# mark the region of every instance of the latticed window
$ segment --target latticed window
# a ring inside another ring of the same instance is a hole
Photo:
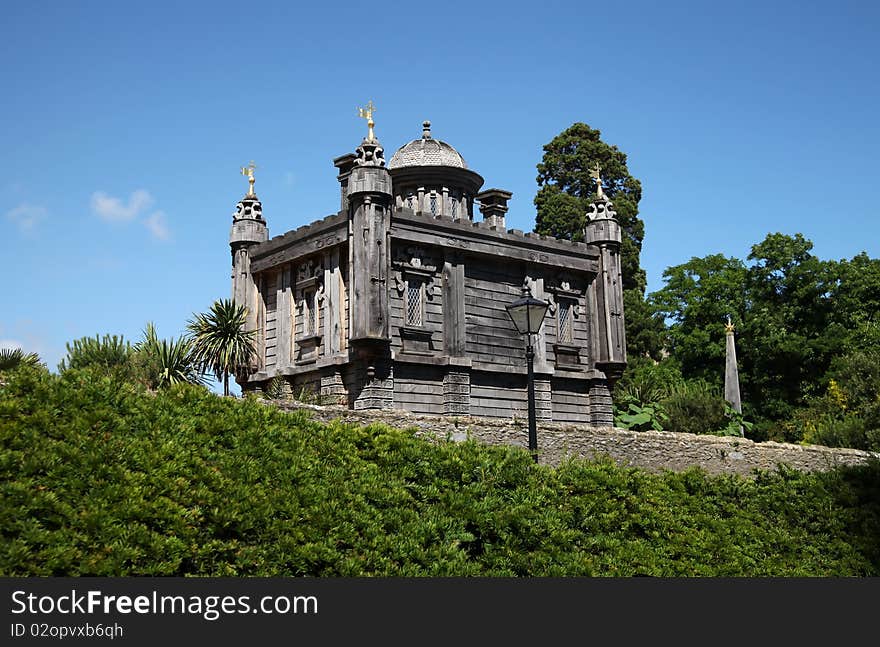
[[[557,313],[558,319],[558,342],[571,342],[573,338],[572,321],[572,313],[571,302],[565,299],[559,299]]]
[[[452,198],[451,201],[451,215],[453,219],[457,217],[457,200],[454,199],[456,198]]]
[[[423,311],[424,285],[422,281],[410,279],[407,283],[406,318],[406,325],[411,326],[423,326]]]
[[[307,336],[318,333],[319,326],[319,310],[317,306],[315,291],[309,290],[302,293],[301,309],[302,319],[302,335]]]
[[[414,197],[412,193],[413,192],[409,192],[406,198],[406,203],[407,207],[411,209],[413,203]]]
[[[437,198],[436,194],[431,194],[429,203],[431,215],[436,215],[437,211]]]

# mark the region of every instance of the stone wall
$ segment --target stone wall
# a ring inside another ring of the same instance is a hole
[[[796,445],[771,442],[756,443],[748,439],[666,432],[635,432],[610,427],[599,428],[558,423],[540,423],[538,427],[539,462],[554,466],[567,457],[590,458],[607,455],[620,465],[638,467],[655,472],[667,469],[678,471],[697,466],[710,473],[752,475],[756,469],[773,471],[780,463],[804,471],[821,471],[844,465],[856,465],[868,462],[871,457],[880,458],[880,454],[851,449]],[[527,449],[527,424],[525,419],[503,420],[465,416],[451,417],[416,415],[402,410],[356,411],[343,407],[300,404],[281,404],[282,409],[309,409],[315,419],[329,422],[335,420],[359,424],[383,423],[399,429],[416,428],[421,436],[443,440],[461,441],[469,438],[489,444],[518,446]]]

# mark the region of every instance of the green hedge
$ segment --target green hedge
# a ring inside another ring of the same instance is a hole
[[[60,376],[25,367],[7,376],[8,384],[0,389],[0,420],[2,488],[0,576],[136,575],[447,576],[784,576],[877,575],[880,571],[880,467],[876,465],[821,474],[765,473],[754,479],[709,476],[699,471],[655,475],[602,462],[573,461],[555,469],[534,465],[526,451],[462,443],[430,443],[408,431],[312,422],[305,413],[282,413],[256,401],[222,398],[187,385],[155,395],[91,370],[69,369]]]

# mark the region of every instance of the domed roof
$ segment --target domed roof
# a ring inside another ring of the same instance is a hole
[[[423,134],[421,138],[412,141],[398,149],[391,158],[388,164],[389,169],[420,166],[441,166],[454,167],[466,169],[467,164],[455,148],[449,144],[431,137],[430,122],[426,120],[423,124]]]

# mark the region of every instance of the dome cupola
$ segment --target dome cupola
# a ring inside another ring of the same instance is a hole
[[[387,164],[392,176],[396,206],[438,217],[449,217],[453,219],[473,219],[473,200],[483,183],[483,178],[469,169],[462,155],[451,145],[431,136],[431,121],[424,121],[421,138],[413,140],[398,149]]]
[[[431,136],[430,121],[423,121],[423,133],[421,139],[416,139],[401,147],[394,154],[389,163],[389,169],[417,166],[446,166],[466,169],[467,165],[460,153],[451,145],[439,139],[435,139]]]

